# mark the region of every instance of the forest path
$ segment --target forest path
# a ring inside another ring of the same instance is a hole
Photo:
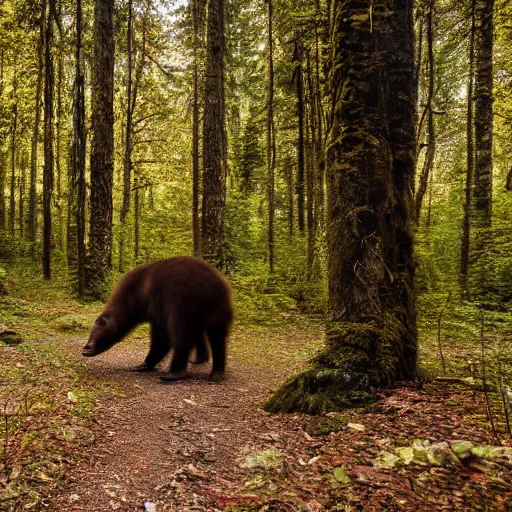
[[[111,382],[122,390],[121,396],[112,396],[99,402],[95,413],[94,444],[80,449],[90,450],[88,461],[79,463],[71,476],[72,485],[57,499],[59,511],[78,511],[145,510],[144,501],[154,502],[158,511],[203,511],[219,509],[217,503],[230,503],[229,490],[251,478],[251,471],[241,465],[248,454],[277,447],[283,449],[288,441],[300,442],[304,435],[299,417],[290,416],[285,418],[267,415],[260,407],[262,401],[283,376],[283,370],[271,370],[258,365],[242,363],[229,356],[227,378],[221,383],[208,383],[209,365],[191,366],[192,379],[173,383],[162,383],[155,372],[143,374],[130,372],[129,368],[141,362],[147,350],[124,343],[101,355],[87,360],[90,365],[90,379]],[[85,341],[66,342],[65,351],[78,354]]]

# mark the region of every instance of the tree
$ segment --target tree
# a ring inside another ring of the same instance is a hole
[[[203,29],[203,13],[205,5],[205,0],[191,0],[192,19],[193,29],[193,108],[192,131],[192,212],[193,237],[193,252],[195,256],[201,256],[201,229],[199,213],[200,185],[200,88],[200,51],[201,37]]]
[[[304,181],[305,171],[305,155],[304,132],[304,103],[302,61],[302,50],[300,40],[296,34],[294,45],[294,54],[293,59],[295,63],[294,75],[296,83],[297,107],[298,130],[297,153],[297,159],[298,163],[297,172],[297,188],[298,204],[297,211],[299,231],[303,234],[305,223],[304,219],[305,201],[305,185]]]
[[[274,118],[274,66],[273,43],[273,5],[272,0],[267,0],[268,8],[268,88],[267,111],[267,189],[268,211],[268,245],[269,267],[270,274],[274,272],[274,255],[275,251],[274,230],[274,222],[275,208],[274,204],[275,190],[275,172],[276,148]]]
[[[45,279],[50,279],[51,275],[51,248],[52,226],[52,212],[51,212],[53,192],[54,166],[54,70],[52,50],[53,40],[53,32],[56,6],[54,0],[49,0],[45,34],[45,68],[44,91],[44,161],[43,184],[43,272]]]
[[[37,60],[37,75],[35,97],[35,110],[34,121],[31,145],[30,170],[29,210],[29,225],[30,239],[32,243],[32,250],[35,250],[37,227],[37,163],[41,104],[41,96],[43,80],[43,72],[44,68],[43,53],[45,37],[44,23],[47,3],[46,0],[41,1],[41,12],[39,20],[39,37],[36,50]]]
[[[86,194],[85,171],[86,158],[85,105],[85,81],[83,61],[82,32],[82,0],[76,0],[76,16],[75,69],[73,103],[73,121],[70,166],[69,200],[67,240],[68,252],[68,263],[74,274],[74,283],[76,291],[81,298],[85,292],[85,210]]]
[[[475,271],[475,277],[478,281],[479,295],[485,294],[488,281],[487,255],[492,237],[491,228],[492,212],[493,130],[493,41],[494,29],[493,22],[494,0],[476,0],[475,5],[476,31],[475,50],[474,121],[475,149],[474,164],[474,177],[473,198],[471,212],[474,235],[473,247],[470,247],[471,265]]]
[[[424,118],[427,117],[427,132],[426,153],[421,173],[419,179],[419,183],[415,199],[415,221],[419,225],[423,199],[427,190],[430,176],[434,166],[434,160],[436,148],[436,139],[434,117],[434,105],[433,105],[435,90],[435,67],[434,50],[433,46],[435,37],[433,23],[435,4],[435,0],[429,0],[427,15],[427,44],[428,66],[428,85],[427,98],[422,117],[419,124],[419,131],[418,136],[420,136]]]
[[[91,79],[91,149],[90,166],[91,170],[90,225],[89,243],[87,260],[86,285],[87,294],[97,298],[102,297],[111,268],[112,246],[113,179],[114,161],[114,118],[113,111],[114,59],[113,0],[94,0],[94,54]]]
[[[474,168],[474,151],[473,118],[473,102],[475,51],[475,35],[476,27],[475,12],[476,0],[471,0],[471,28],[469,40],[469,73],[467,95],[467,114],[466,137],[466,164],[463,217],[460,259],[460,281],[463,292],[467,293],[467,280],[469,265],[470,235],[470,214]]]
[[[327,221],[329,298],[330,318],[325,349],[313,360],[309,368],[288,380],[264,405],[268,411],[297,411],[319,413],[374,399],[372,388],[389,385],[398,380],[415,378],[417,350],[415,307],[413,288],[413,239],[412,235],[413,203],[412,193],[415,161],[415,98],[412,14],[413,0],[334,0],[332,6],[332,46],[329,67],[330,102],[328,155],[328,216]]]
[[[224,221],[226,194],[226,144],[225,121],[224,64],[225,45],[224,8],[224,0],[209,0],[208,6],[207,49],[206,77],[204,99],[203,154],[203,192],[202,215],[202,255],[206,260],[215,265],[221,267],[223,263]]]

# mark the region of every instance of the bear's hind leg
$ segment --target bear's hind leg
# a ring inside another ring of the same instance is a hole
[[[197,336],[196,340],[194,344],[195,348],[195,359],[191,361],[194,365],[195,364],[199,365],[208,362],[209,358],[209,354],[206,340],[204,334]]]
[[[207,328],[207,333],[210,340],[210,345],[212,353],[212,358],[213,362],[209,380],[214,382],[218,382],[224,379],[226,360],[226,342],[229,329],[229,324],[218,324]]]
[[[170,332],[172,333],[173,345],[173,353],[171,359],[170,369],[168,374],[160,377],[162,381],[175,381],[185,379],[189,377],[187,370],[187,368],[189,357],[192,347],[196,345],[196,341],[198,338],[198,333],[191,333],[184,316],[180,316],[179,321],[175,322],[175,325],[171,327]]]
[[[170,340],[166,331],[155,324],[151,324],[151,330],[150,349],[143,363],[133,368],[133,371],[140,372],[146,372],[153,371],[155,367],[168,353],[171,347]]]

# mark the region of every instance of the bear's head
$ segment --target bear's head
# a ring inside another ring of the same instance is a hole
[[[120,340],[118,325],[113,316],[103,313],[95,321],[91,330],[88,341],[82,350],[82,355],[88,357],[95,356],[104,352],[110,348]]]

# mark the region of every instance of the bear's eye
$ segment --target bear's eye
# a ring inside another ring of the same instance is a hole
[[[105,317],[101,316],[96,320],[96,322],[98,325],[103,327],[103,326],[107,325],[107,321],[106,321]]]

